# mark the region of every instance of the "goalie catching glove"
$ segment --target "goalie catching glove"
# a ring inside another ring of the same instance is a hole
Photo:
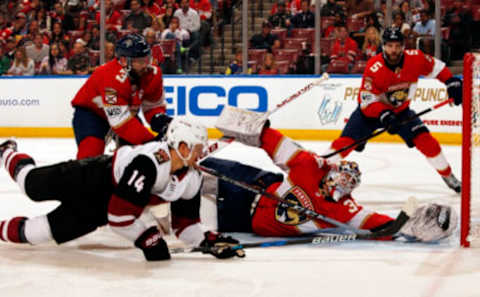
[[[400,235],[406,237],[407,239],[425,242],[431,242],[440,240],[449,236],[454,232],[457,226],[457,221],[458,217],[454,209],[449,206],[447,206],[436,204],[431,204],[417,208],[413,215],[400,230]]]
[[[247,145],[259,147],[261,143],[260,137],[264,128],[269,126],[269,121],[265,118],[265,114],[246,110],[231,106],[225,106],[217,120],[215,127],[221,131],[225,136],[232,137],[236,140]]]
[[[223,236],[217,233],[209,231],[204,233],[205,239],[201,242],[199,246],[206,249],[203,252],[204,254],[209,253],[217,258],[222,259],[230,258],[236,256],[243,258],[246,254],[242,248],[233,248],[238,245],[239,241],[229,236]]]

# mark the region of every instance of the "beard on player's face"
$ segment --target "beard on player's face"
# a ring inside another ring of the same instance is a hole
[[[403,52],[403,46],[401,43],[397,42],[392,42],[390,43],[386,43],[384,46],[384,51],[385,55],[384,55],[387,60],[387,62],[394,65],[399,63],[401,59]]]

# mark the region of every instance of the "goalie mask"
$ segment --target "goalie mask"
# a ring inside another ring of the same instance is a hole
[[[343,160],[338,164],[333,165],[331,169],[327,174],[324,179],[324,188],[327,192],[329,196],[333,198],[336,201],[345,196],[350,194],[361,182],[361,173],[358,164],[355,162]]]

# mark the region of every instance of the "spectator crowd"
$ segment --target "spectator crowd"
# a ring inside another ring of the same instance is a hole
[[[89,74],[100,64],[100,0],[15,0],[0,2],[0,75],[44,75]],[[232,22],[232,6],[241,2],[237,0],[105,0],[106,18],[106,36],[104,62],[113,59],[115,42],[132,31],[143,34],[152,48],[154,63],[160,65],[165,73],[183,73],[188,71],[201,55],[203,50],[212,43],[212,27],[220,18],[227,24]],[[275,74],[314,74],[315,30],[315,0],[259,0],[274,2],[270,12],[262,24],[260,32],[254,32],[249,41],[248,68],[250,73]],[[381,51],[381,35],[385,26],[386,2],[382,0],[377,10],[373,0],[323,0],[321,10],[321,38],[320,43],[322,71],[337,73],[362,73],[368,59]],[[442,60],[460,60],[466,51],[479,47],[480,38],[473,33],[480,25],[480,0],[468,0],[462,1],[442,0],[441,10],[442,18]],[[433,40],[435,33],[434,6],[432,0],[393,0],[392,25],[399,27],[406,37],[406,48],[419,48],[429,53],[434,53]],[[237,50],[234,59],[224,72],[227,74],[242,73],[241,51]],[[259,5],[254,1],[251,5]]]

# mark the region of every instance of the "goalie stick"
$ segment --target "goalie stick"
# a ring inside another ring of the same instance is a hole
[[[210,168],[199,165],[198,169],[232,184],[257,194],[261,195],[279,202],[281,206],[292,209],[311,218],[319,219],[341,228],[348,230],[356,235],[356,239],[372,239],[382,237],[393,236],[400,230],[414,212],[416,208],[416,201],[413,197],[408,200],[395,220],[382,229],[372,232],[368,230],[361,230],[318,213],[312,210],[291,202],[272,193],[267,192],[265,189],[248,184],[228,177]]]
[[[382,128],[371,134],[362,138],[349,145],[348,145],[337,150],[327,154],[321,155],[321,157],[327,159],[335,155],[365,142],[383,133],[389,129],[387,128]],[[443,101],[412,116],[401,122],[401,126],[427,113],[437,109],[447,104],[449,104],[453,103],[454,99],[453,98],[449,98],[449,99]]]
[[[294,239],[288,239],[272,241],[265,241],[249,243],[240,243],[231,247],[233,250],[249,248],[261,248],[279,246],[295,245],[304,244],[312,244],[316,245],[352,241],[356,240],[357,238],[356,234],[339,234],[319,233],[315,235],[302,238]],[[216,248],[201,247],[187,248],[189,247],[183,248],[173,248],[169,249],[171,254],[185,253],[204,252],[208,252]]]

